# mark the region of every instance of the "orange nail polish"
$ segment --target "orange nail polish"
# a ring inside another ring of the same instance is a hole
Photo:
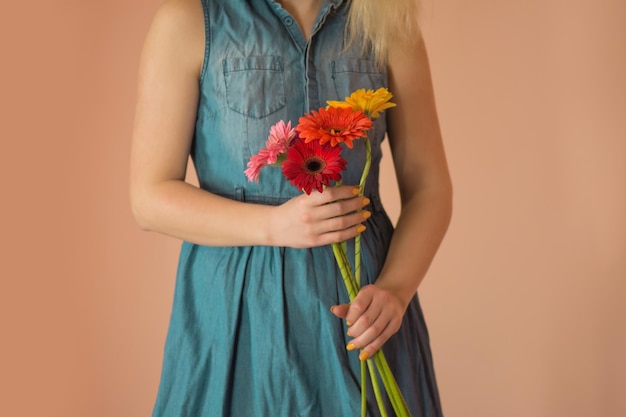
[[[364,197],[362,201],[362,203],[364,206],[369,204],[370,203],[370,199],[366,197]]]
[[[364,219],[368,219],[371,215],[371,212],[369,211],[363,211],[362,214]]]
[[[369,357],[369,353],[365,351],[362,351],[359,356],[359,359],[362,361],[364,361],[368,359]]]
[[[348,326],[352,326],[354,324],[352,322],[348,321],[346,321],[346,323]]]
[[[359,194],[360,193],[360,189],[357,187],[353,188],[352,191],[353,195],[355,195],[355,196]]]
[[[346,346],[346,349],[349,351],[355,350],[356,348],[356,346],[354,344],[350,343]]]
[[[357,233],[361,233],[366,230],[366,227],[364,225],[360,225],[357,229]]]

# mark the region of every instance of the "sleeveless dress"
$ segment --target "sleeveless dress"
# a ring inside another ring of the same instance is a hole
[[[244,247],[209,247],[185,242],[182,246],[161,377],[153,417],[349,417],[360,415],[360,373],[358,351],[347,351],[346,323],[329,312],[329,307],[349,300],[330,246],[307,249],[262,246]],[[301,114],[326,105],[326,100],[342,100],[357,88],[375,89],[387,85],[387,72],[378,69],[370,57],[361,57],[355,48],[346,49],[343,40],[348,1],[326,0],[319,13],[310,40],[305,39],[294,19],[276,2],[269,0],[202,0],[206,26],[206,51],[199,85],[200,91],[196,129],[191,153],[202,190],[249,203],[278,205],[301,193],[284,178],[279,168],[265,167],[258,183],[249,183],[243,172],[250,157],[263,147],[271,126],[281,119],[296,124]],[[424,318],[416,295],[408,307],[400,330],[384,346],[384,351],[414,417],[442,416]],[[375,281],[385,259],[393,228],[381,204],[378,192],[380,145],[386,131],[385,118],[381,116],[370,133],[374,157],[365,195],[371,199],[371,216],[366,222],[367,229],[362,235],[362,286]],[[343,176],[343,184],[358,184],[365,156],[362,140],[358,140],[352,150],[342,152],[349,165]],[[368,416],[379,416],[372,391],[370,392]]]

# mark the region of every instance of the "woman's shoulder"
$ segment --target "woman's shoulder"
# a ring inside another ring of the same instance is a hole
[[[147,51],[151,50],[167,59],[195,70],[199,73],[203,60],[205,44],[205,23],[201,0],[165,0],[156,11],[145,41]]]
[[[198,23],[204,26],[204,21],[202,1],[200,0],[164,0],[158,8],[155,15],[155,21],[160,20],[173,23],[185,23],[191,25],[197,25]]]

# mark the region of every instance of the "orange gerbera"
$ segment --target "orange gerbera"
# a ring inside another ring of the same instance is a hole
[[[356,111],[350,108],[338,108],[330,107],[327,109],[321,108],[317,111],[314,110],[299,119],[299,124],[295,128],[299,133],[300,138],[304,139],[306,143],[313,141],[319,141],[322,145],[328,143],[333,147],[340,143],[345,143],[347,147],[353,148],[353,140],[367,136],[366,131],[372,128],[372,120],[368,117],[360,110]]]

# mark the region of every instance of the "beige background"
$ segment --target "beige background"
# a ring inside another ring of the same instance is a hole
[[[626,185],[626,3],[622,0],[575,1],[427,0],[424,19],[441,119],[455,186],[455,213],[448,235],[420,292],[431,334],[442,398],[447,417],[617,417],[626,415],[626,310]],[[0,134],[1,238],[0,286],[0,415],[63,417],[148,417],[157,388],[163,344],[169,315],[179,241],[139,231],[130,215],[127,194],[128,153],[135,94],[137,60],[145,32],[159,0],[109,1],[61,0],[53,2],[15,2],[0,7]],[[385,190],[389,212],[398,214],[389,168]]]

